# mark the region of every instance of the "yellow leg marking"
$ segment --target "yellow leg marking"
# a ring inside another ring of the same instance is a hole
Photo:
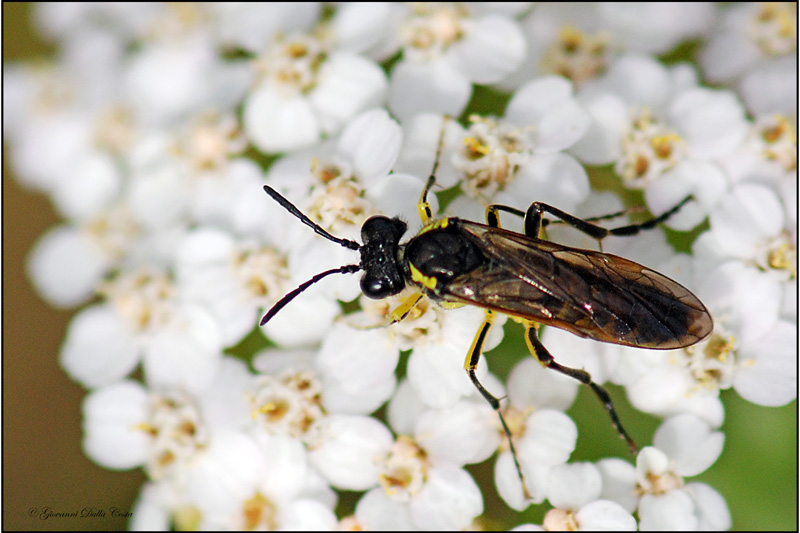
[[[418,213],[424,225],[428,225],[432,221],[433,216],[430,204],[427,200],[427,196],[429,191],[435,182],[435,176],[432,174],[429,178],[420,198],[418,205]]]
[[[409,296],[397,307],[389,314],[390,320],[389,325],[402,321],[419,302],[424,295],[420,292],[415,292]]]
[[[484,321],[476,334],[465,360],[464,367],[466,371],[473,370],[477,367],[478,362],[483,350],[485,339],[494,320],[494,313],[490,310],[485,310],[485,316]]]
[[[534,333],[538,333],[539,327],[539,323],[530,322],[526,321],[524,324],[525,328],[525,341],[530,353],[543,367],[548,368],[548,362],[542,359],[538,351],[534,345],[531,338],[531,334],[530,330],[533,329]]]

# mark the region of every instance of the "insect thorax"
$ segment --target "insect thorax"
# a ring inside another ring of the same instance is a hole
[[[411,281],[431,290],[434,294],[438,294],[440,289],[456,277],[466,274],[485,264],[488,260],[477,245],[461,227],[460,220],[453,218],[449,218],[422,232],[405,245],[405,261]]]

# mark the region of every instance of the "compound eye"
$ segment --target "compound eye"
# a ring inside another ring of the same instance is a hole
[[[381,277],[371,276],[365,273],[360,282],[361,289],[364,295],[371,299],[380,299],[397,294],[403,290],[404,284],[402,281],[385,276]]]

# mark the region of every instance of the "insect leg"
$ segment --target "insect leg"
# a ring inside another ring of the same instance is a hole
[[[486,215],[487,221],[487,225],[498,228],[500,227],[499,216],[499,211],[505,211],[521,217],[525,217],[525,212],[522,211],[513,207],[500,204],[490,204],[487,208]]]
[[[405,298],[401,304],[393,310],[391,312],[389,316],[390,320],[386,325],[390,325],[402,321],[411,311],[417,304],[424,295],[418,291]]]
[[[532,237],[538,238],[540,229],[543,225],[543,216],[545,212],[556,217],[580,231],[599,241],[609,235],[628,236],[636,234],[643,230],[652,229],[669,218],[694,197],[688,196],[677,205],[659,216],[645,222],[611,229],[601,227],[567,213],[548,204],[537,202],[531,204],[524,216],[525,234]],[[519,210],[512,210],[510,208],[506,210],[515,214]],[[602,219],[607,217],[595,217],[595,219]]]
[[[635,443],[622,426],[610,396],[605,389],[593,381],[590,374],[583,370],[564,366],[557,363],[549,352],[540,341],[534,324],[528,323],[526,327],[526,342],[531,353],[543,366],[555,370],[580,382],[590,387],[600,400],[608,412],[614,427],[622,439],[626,441],[632,453],[637,453],[638,449]]]
[[[482,353],[485,341],[494,319],[494,313],[490,310],[485,310],[485,318],[473,341],[472,345],[465,361],[465,369],[474,385],[480,393],[497,413],[509,444],[509,448],[522,485],[522,488],[525,499],[532,499],[526,485],[513,442],[511,432],[501,411],[500,400],[493,395],[481,384],[476,375],[476,371],[479,360]]]
[[[423,190],[418,206],[418,212],[424,225],[428,225],[433,218],[433,214],[429,203],[427,200],[427,195],[434,184],[436,179],[436,174],[438,169],[443,148],[446,129],[447,124],[451,118],[447,115],[443,115],[441,130],[439,136],[435,158],[431,173]]]
[[[604,220],[610,220],[624,216],[633,213],[641,213],[647,210],[642,206],[633,206],[614,213],[604,215],[582,218],[586,222],[596,222]],[[550,224],[567,224],[563,220],[543,219],[542,222],[542,227],[546,227]]]

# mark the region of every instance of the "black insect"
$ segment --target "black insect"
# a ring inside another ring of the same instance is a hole
[[[419,210],[424,226],[417,235],[401,243],[408,226],[398,218],[374,215],[363,224],[361,231],[362,244],[333,236],[311,220],[274,189],[265,185],[265,192],[298,219],[325,238],[360,253],[360,262],[319,273],[286,295],[263,316],[262,326],[306,288],[331,274],[362,272],[361,290],[368,298],[379,299],[398,294],[408,286],[416,290],[391,313],[391,323],[402,320],[424,295],[447,308],[470,305],[485,309],[485,318],[466,357],[465,368],[476,388],[499,414],[525,492],[525,484],[507,424],[502,416],[499,400],[486,390],[476,377],[476,368],[495,312],[507,314],[523,324],[528,349],[541,364],[589,385],[605,406],[618,433],[635,452],[635,443],[623,429],[608,393],[591,379],[586,371],[559,365],[538,339],[537,329],[540,324],[550,325],[589,339],[633,347],[668,350],[690,346],[708,337],[713,329],[712,317],[699,299],[679,283],[642,265],[614,255],[559,245],[539,238],[541,228],[553,221],[542,218],[545,212],[599,241],[609,235],[631,235],[658,225],[679,210],[691,197],[649,222],[608,230],[543,203],[535,202],[525,212],[509,206],[495,204],[487,207],[487,225],[449,216],[434,222],[427,196],[435,181],[437,162],[420,198]],[[501,210],[524,218],[524,234],[502,229],[498,223]]]

